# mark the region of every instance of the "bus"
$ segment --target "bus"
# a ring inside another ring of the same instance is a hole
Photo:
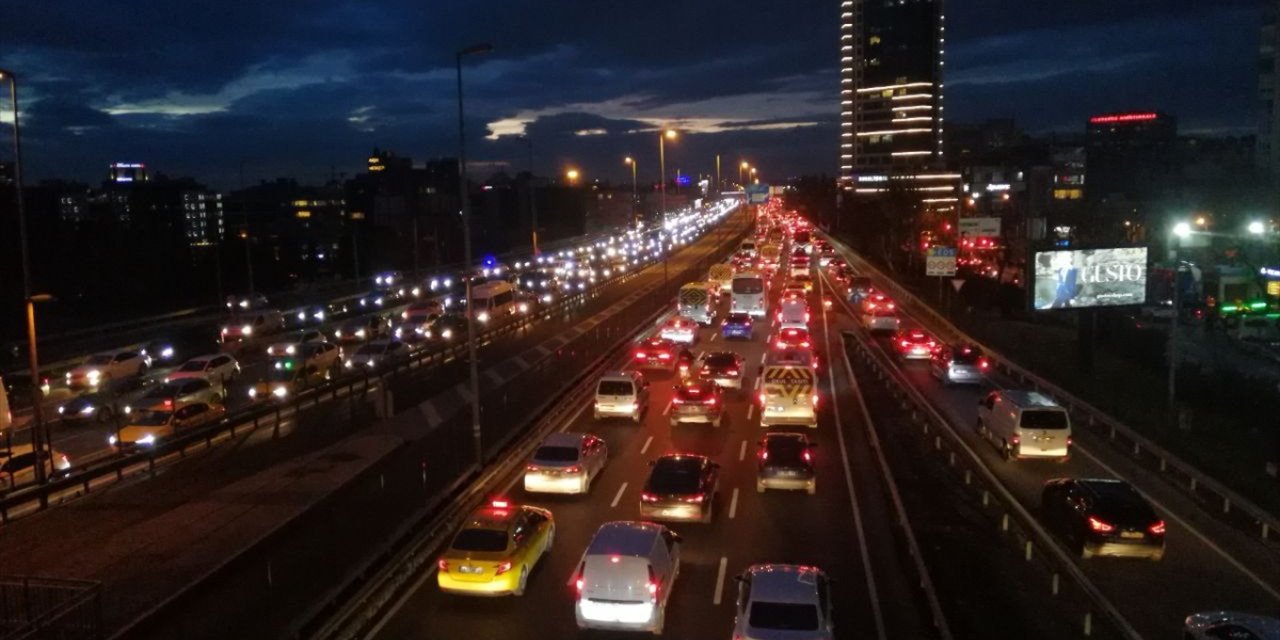
[[[501,281],[493,281],[471,287],[471,297],[469,305],[476,320],[482,323],[486,323],[493,319],[501,316],[514,314],[516,310],[515,299],[515,289],[509,282]]]
[[[759,273],[747,271],[737,274],[733,277],[731,285],[731,312],[746,313],[755,317],[762,317],[766,315],[767,298],[765,280]]]

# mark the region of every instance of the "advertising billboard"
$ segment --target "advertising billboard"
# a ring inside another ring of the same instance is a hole
[[[960,218],[958,221],[958,231],[962,237],[999,237],[1001,229],[1001,219],[996,217],[982,217],[980,218]]]
[[[1038,251],[1034,255],[1034,282],[1033,305],[1036,310],[1043,310],[1133,305],[1144,304],[1147,298],[1148,252],[1146,247],[1114,248]]]

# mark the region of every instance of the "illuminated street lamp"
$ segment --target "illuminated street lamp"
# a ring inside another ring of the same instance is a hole
[[[745,160],[740,162],[739,169],[739,184],[745,184],[745,172],[750,168],[750,164]]]
[[[1265,225],[1261,220],[1250,221],[1247,227],[1247,231],[1251,234],[1256,235],[1262,235],[1266,231]]]
[[[576,169],[571,169],[566,170],[566,177],[571,184],[575,183],[580,177],[580,172]]]
[[[664,217],[667,211],[666,200],[666,185],[665,162],[665,140],[669,139],[674,140],[678,137],[678,133],[673,129],[665,129],[659,136],[660,166],[660,170],[661,178],[660,182],[661,194],[661,205],[662,213]]]
[[[624,164],[629,165],[631,169],[633,185],[633,212],[638,202],[637,161],[630,156],[624,157]],[[639,217],[634,215],[633,215],[633,217]]]
[[[1186,222],[1178,222],[1173,228],[1174,235],[1178,238],[1185,238],[1190,236],[1192,231],[1190,224]]]

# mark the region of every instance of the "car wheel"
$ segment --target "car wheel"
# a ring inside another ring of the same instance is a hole
[[[518,596],[523,596],[527,587],[528,575],[528,571],[526,567],[522,567],[517,588],[513,591],[513,595]]]

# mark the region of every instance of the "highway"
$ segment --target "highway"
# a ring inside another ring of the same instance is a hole
[[[1124,454],[1086,429],[1074,429],[1073,456],[1066,462],[1025,460],[1004,461],[995,445],[975,430],[976,404],[992,388],[1026,388],[999,374],[990,375],[987,386],[943,386],[928,370],[928,361],[898,361],[901,372],[948,421],[1024,506],[1035,515],[1040,512],[1040,493],[1045,481],[1057,477],[1118,478],[1130,482],[1144,494],[1167,524],[1166,553],[1161,562],[1108,558],[1076,559],[1087,575],[1141,635],[1152,638],[1177,636],[1186,615],[1198,611],[1224,609],[1266,613],[1280,609],[1280,550],[1249,534],[1227,526],[1164,480],[1126,458]],[[954,327],[937,325],[910,300],[898,300],[904,328],[921,327],[935,336],[957,336]],[[884,291],[887,283],[855,254],[844,255],[849,262]],[[886,354],[895,354],[887,337],[879,336],[869,339]],[[840,304],[852,311],[842,296]]]
[[[684,539],[681,574],[673,591],[664,634],[674,638],[725,637],[732,631],[737,590],[733,577],[754,563],[775,562],[818,565],[836,580],[833,590],[837,637],[882,638],[929,637],[928,618],[916,594],[911,571],[900,558],[881,476],[859,435],[866,427],[843,369],[824,366],[820,378],[820,419],[817,429],[776,427],[770,431],[804,430],[817,442],[818,493],[771,491],[759,495],[755,489],[755,446],[762,433],[753,391],[770,332],[769,320],[757,320],[752,341],[727,341],[720,337],[718,324],[699,330],[694,352],[728,350],[741,354],[748,366],[742,390],[726,392],[727,418],[719,428],[701,424],[668,425],[667,410],[677,375],[667,371],[643,369],[652,386],[651,409],[640,424],[619,420],[593,420],[589,399],[578,398],[577,414],[560,429],[597,434],[609,444],[609,462],[586,496],[527,495],[515,474],[492,489],[516,502],[550,508],[558,525],[554,548],[533,573],[525,597],[478,599],[440,593],[435,583],[434,568],[422,574],[414,589],[403,597],[370,637],[380,638],[433,637],[524,638],[571,637],[627,637],[623,634],[576,632],[572,576],[589,539],[602,522],[639,519],[639,492],[649,471],[648,462],[667,452],[687,452],[710,456],[722,466],[713,522],[670,524]],[[817,348],[824,361],[839,349],[838,332],[854,326],[848,314],[822,314],[814,319]],[[619,363],[631,364],[630,352],[620,355]],[[815,292],[812,308],[822,309]]]

